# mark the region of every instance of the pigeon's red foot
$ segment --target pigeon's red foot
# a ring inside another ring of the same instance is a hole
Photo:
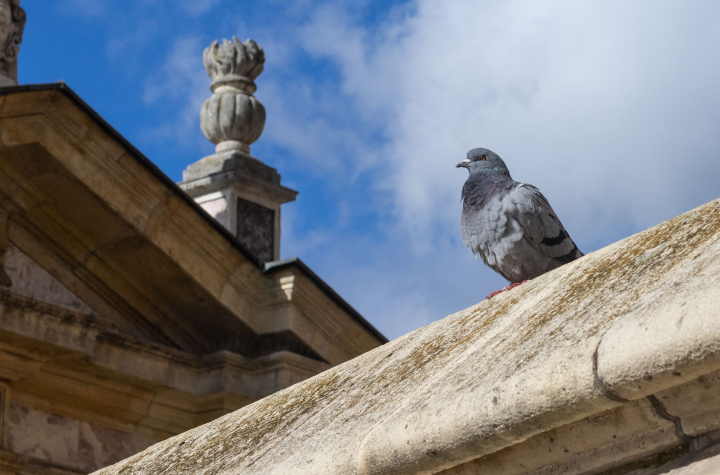
[[[495,291],[490,294],[486,296],[486,299],[491,299],[495,296],[501,293],[506,289],[504,287],[503,289],[496,291]]]
[[[522,284],[528,281],[527,279],[519,283],[513,283],[507,286],[500,290],[493,292],[487,296],[486,295],[486,299],[490,299],[499,294],[507,290],[509,290]]]

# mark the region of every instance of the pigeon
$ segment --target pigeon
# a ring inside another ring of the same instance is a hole
[[[498,155],[486,148],[474,148],[467,153],[467,159],[456,166],[468,169],[470,175],[462,189],[462,203],[461,230],[464,243],[488,266],[512,283],[503,289],[488,295],[488,299],[503,291],[514,287],[583,256],[578,248],[539,189],[531,185],[514,181],[506,165]]]

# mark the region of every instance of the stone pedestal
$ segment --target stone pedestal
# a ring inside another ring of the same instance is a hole
[[[249,249],[264,261],[278,260],[280,252],[280,224],[281,204],[295,200],[297,192],[281,185],[280,176],[275,169],[248,155],[233,150],[212,155],[190,165],[183,173],[183,182],[179,185],[212,216],[231,232]]]

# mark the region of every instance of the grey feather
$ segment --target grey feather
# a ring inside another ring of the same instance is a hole
[[[479,148],[468,151],[468,158],[457,166],[469,169],[470,175],[462,190],[463,210],[461,220],[461,228],[464,243],[487,265],[514,284],[533,278],[578,258],[583,255],[565,229],[547,200],[536,187],[514,181],[501,158],[487,149]]]

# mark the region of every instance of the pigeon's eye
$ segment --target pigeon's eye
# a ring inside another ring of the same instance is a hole
[[[480,161],[486,161],[486,156],[484,155],[480,157]]]

